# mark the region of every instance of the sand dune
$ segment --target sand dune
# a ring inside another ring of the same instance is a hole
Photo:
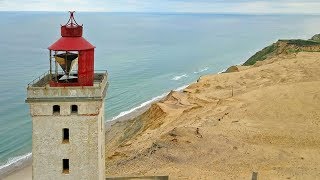
[[[258,172],[259,179],[311,179],[320,178],[320,58],[320,53],[301,52],[297,54],[276,57],[259,62],[249,67],[238,66],[239,72],[226,73],[201,77],[197,83],[191,85],[182,92],[172,92],[163,100],[154,104],[143,114],[129,121],[116,123],[106,133],[107,140],[106,147],[106,174],[114,176],[121,175],[169,175],[171,179],[250,179],[253,172]]]
[[[301,52],[297,54],[281,55],[259,62],[252,66],[239,66],[231,68],[229,73],[209,75],[200,78],[197,83],[191,85],[182,92],[172,92],[160,102],[154,104],[143,114],[131,120],[118,122],[112,125],[106,133],[106,176],[133,176],[156,175],[169,175],[171,179],[251,179],[253,171],[258,173],[258,179],[320,179],[320,53],[310,52]],[[31,165],[5,178],[8,179],[31,179]]]

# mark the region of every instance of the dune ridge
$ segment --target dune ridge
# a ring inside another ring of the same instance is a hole
[[[111,176],[120,176],[169,175],[171,179],[250,179],[253,172],[258,172],[259,179],[313,179],[320,176],[320,108],[320,52],[296,52],[267,57],[264,61],[260,61],[251,66],[236,66],[236,71],[226,73],[204,76],[181,92],[172,92],[165,98],[159,102],[155,103],[143,114],[133,119],[116,123],[106,132],[106,175]]]

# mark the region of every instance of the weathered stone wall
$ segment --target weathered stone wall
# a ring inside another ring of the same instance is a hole
[[[37,180],[64,179],[105,179],[105,162],[104,158],[105,154],[104,149],[104,105],[103,101],[91,101],[89,102],[40,102],[30,103],[30,108],[33,121],[33,150],[33,179]],[[63,173],[62,160],[65,159],[69,159],[69,174]],[[69,142],[63,142],[63,128],[69,128],[70,133]],[[60,105],[60,114],[53,114],[53,105]],[[71,105],[78,105],[78,113],[71,113]]]
[[[104,102],[102,102],[102,105],[100,111],[99,118],[100,122],[99,125],[100,133],[98,133],[99,147],[100,153],[99,151],[100,157],[98,162],[99,164],[99,180],[102,179],[104,180],[105,178],[105,130],[104,111]]]

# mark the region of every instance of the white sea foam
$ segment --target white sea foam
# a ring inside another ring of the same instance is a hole
[[[175,89],[174,91],[181,91],[188,87],[190,84],[186,85],[185,85]]]
[[[195,71],[194,74],[199,74],[199,73],[207,71],[209,68],[210,67],[206,67],[199,70],[200,71]]]
[[[31,160],[32,156],[32,153],[31,152],[24,155],[15,157],[13,157],[8,159],[7,163],[4,163],[6,164],[0,166],[0,178],[1,176],[1,175],[5,173],[10,171],[11,170],[16,168],[19,167],[23,166],[24,163],[30,160]]]
[[[225,72],[228,68],[226,68],[221,71],[217,72],[217,74],[221,74]]]
[[[171,80],[175,80],[176,81],[181,79],[184,78],[188,77],[188,75],[187,74],[183,74],[183,75],[173,77]]]
[[[167,93],[165,93],[161,95],[153,98],[150,100],[143,103],[138,106],[131,109],[127,111],[122,112],[118,115],[112,118],[111,121],[115,120],[122,117],[134,112],[152,103],[161,99],[167,95]]]
[[[150,100],[143,103],[138,106],[131,109],[127,111],[122,112],[118,115],[114,117],[110,120],[107,121],[113,121],[118,119],[122,117],[130,114],[151,104],[154,102],[155,102],[160,100],[169,94],[169,92],[167,92],[155,97]],[[178,88],[173,91],[181,91],[190,85],[190,84],[186,85],[185,85]]]

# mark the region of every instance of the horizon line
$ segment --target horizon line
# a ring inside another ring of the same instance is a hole
[[[157,11],[151,12],[153,11],[82,11],[80,10],[75,12],[86,13],[123,13],[142,14],[203,14],[222,15],[320,15],[320,13],[254,13],[234,12],[186,12],[173,12]],[[52,11],[48,10],[48,11],[35,10],[29,11],[31,10],[0,10],[0,13],[7,12],[14,12],[33,13],[31,12],[38,13],[56,13],[69,12],[67,11]]]

